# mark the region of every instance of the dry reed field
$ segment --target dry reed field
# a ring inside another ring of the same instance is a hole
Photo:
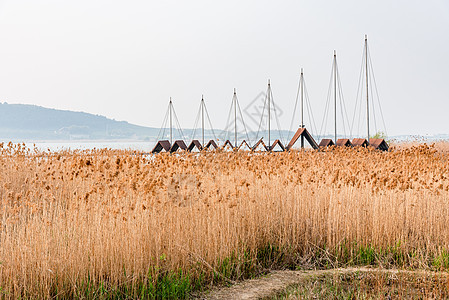
[[[348,265],[371,265],[431,270],[449,270],[449,144],[441,142],[436,145],[411,145],[383,152],[366,149],[332,149],[325,151],[293,151],[281,153],[213,153],[142,156],[130,151],[99,150],[48,152],[25,149],[23,145],[1,145],[0,162],[1,229],[0,234],[0,292],[3,298],[136,298],[187,297],[190,291],[215,283],[225,283],[260,274],[271,268],[329,268]]]

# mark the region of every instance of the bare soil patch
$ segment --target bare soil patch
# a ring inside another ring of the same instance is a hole
[[[273,271],[269,274],[263,277],[256,279],[247,280],[229,287],[213,289],[199,296],[200,299],[261,299],[274,297],[287,291],[289,287],[300,285],[310,278],[326,275],[350,274],[360,272],[373,272],[384,273],[393,275],[428,276],[432,276],[441,278],[443,282],[448,283],[449,273],[445,272],[416,271],[404,270],[361,267],[357,268],[344,268],[324,270],[290,271],[291,270],[281,271]]]

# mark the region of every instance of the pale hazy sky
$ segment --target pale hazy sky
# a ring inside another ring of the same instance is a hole
[[[233,91],[236,87],[242,107],[246,106],[262,91],[266,89],[267,80],[271,79],[275,102],[283,110],[282,127],[289,129],[301,66],[303,68],[315,119],[320,123],[323,116],[331,67],[333,49],[337,50],[339,67],[348,114],[352,119],[362,55],[364,34],[368,35],[371,55],[387,129],[390,135],[449,133],[449,0],[315,1],[154,1],[132,0],[127,1],[105,0],[0,0],[0,102],[33,104],[54,108],[89,112],[145,126],[160,127],[169,100],[172,96],[182,126],[192,128],[202,93],[205,98],[215,128],[224,127]]]

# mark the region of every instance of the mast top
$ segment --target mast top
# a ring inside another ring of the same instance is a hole
[[[367,40],[367,34],[365,34],[365,43]]]
[[[200,100],[204,101],[204,97],[202,93],[202,99]]]
[[[301,75],[303,75],[303,68],[301,68]]]
[[[268,84],[270,87],[270,79],[268,79]]]
[[[334,57],[336,57],[336,50],[334,50]]]
[[[170,100],[169,102],[171,105],[172,101],[172,98],[170,96]]]
[[[234,88],[234,95],[236,95],[236,88]]]

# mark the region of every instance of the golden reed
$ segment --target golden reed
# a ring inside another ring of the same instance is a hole
[[[436,256],[449,248],[449,157],[447,143],[436,146],[420,145],[402,147],[387,153],[362,149],[334,149],[327,151],[296,151],[267,154],[236,153],[162,154],[146,158],[129,151],[102,150],[45,152],[25,149],[23,145],[1,145],[0,166],[1,225],[0,236],[0,291],[3,298],[32,297],[45,297],[56,294],[68,296],[88,281],[94,284],[105,282],[111,286],[129,285],[131,289],[141,280],[156,278],[157,273],[182,269],[194,276],[215,269],[220,259],[272,245],[303,257],[318,249],[332,249],[343,243],[356,243],[385,249],[400,244],[401,252],[417,254],[410,260],[412,267],[420,267],[425,257]]]

